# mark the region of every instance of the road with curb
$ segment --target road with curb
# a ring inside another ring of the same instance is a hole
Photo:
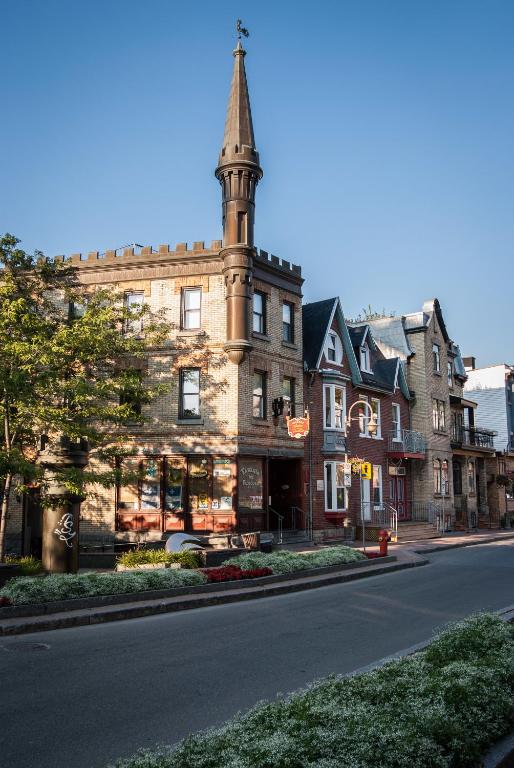
[[[193,731],[218,724],[261,699],[292,690],[327,674],[349,672],[429,638],[436,628],[478,610],[496,610],[513,603],[514,541],[503,542],[430,554],[430,565],[341,584],[257,600],[131,620],[0,639],[0,673],[2,681],[2,728],[0,734],[0,754],[9,768],[20,768],[38,764],[38,768],[71,765],[75,768],[97,768],[120,756],[131,754],[139,747],[173,742]]]

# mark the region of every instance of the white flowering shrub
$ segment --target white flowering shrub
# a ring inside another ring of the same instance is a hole
[[[5,596],[15,605],[48,602],[76,598],[164,589],[186,586],[194,586],[206,583],[206,577],[200,571],[176,569],[159,569],[151,571],[112,573],[54,574],[42,577],[23,577],[10,579],[0,591],[0,596]]]
[[[225,726],[189,737],[173,749],[140,752],[132,758],[117,763],[118,768],[372,768],[460,768],[476,766],[487,747],[514,728],[514,630],[496,617],[484,615],[472,618],[446,631],[424,652],[390,663],[372,672],[348,678],[338,677],[328,678],[276,702],[260,704],[245,715],[236,717]]]
[[[274,574],[284,574],[321,567],[350,563],[366,559],[360,551],[346,546],[333,546],[302,554],[286,551],[280,551],[271,553],[253,552],[245,553],[224,562],[224,565],[238,565],[244,569],[267,567],[271,568]]]

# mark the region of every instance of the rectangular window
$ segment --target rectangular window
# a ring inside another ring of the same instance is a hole
[[[125,321],[124,332],[139,333],[143,330],[143,317],[138,315],[140,314],[144,303],[144,292],[129,292],[125,293],[124,300],[125,308],[129,313],[133,313],[133,317],[128,317]]]
[[[346,508],[346,490],[344,486],[344,464],[341,462],[325,462],[325,502],[327,511],[344,511]]]
[[[264,334],[266,333],[266,295],[255,290],[253,298],[253,331],[257,333]]]
[[[443,400],[433,399],[433,427],[435,431],[445,431],[445,404]]]
[[[258,371],[255,371],[253,375],[253,418],[264,419],[266,418],[266,373]]]
[[[171,459],[166,460],[165,483],[165,511],[181,511],[183,508],[184,500],[185,468],[183,459]]]
[[[294,343],[294,306],[288,302],[283,302],[282,311],[283,329],[282,338],[284,342]]]
[[[453,387],[453,367],[452,362],[449,361],[447,364],[447,371],[448,385],[450,388]]]
[[[371,436],[377,439],[381,439],[381,418],[380,401],[375,398],[371,398],[371,406],[373,413],[375,417],[377,427],[375,435]]]
[[[230,459],[219,458],[221,459],[214,459],[213,482],[212,509],[227,510],[232,508],[233,477],[232,468],[232,463]]]
[[[211,463],[209,458],[199,456],[188,459],[188,473],[189,507],[192,512],[198,512],[207,511],[210,507],[211,467]]]
[[[185,419],[199,419],[201,415],[200,410],[200,369],[196,368],[182,368],[180,372],[180,389],[179,398],[180,402],[179,413],[179,417]]]
[[[181,317],[182,328],[187,330],[192,329],[199,329],[201,326],[201,288],[184,288],[182,291],[182,319]]]
[[[332,429],[345,430],[346,396],[346,392],[345,388],[334,384],[325,384],[324,389],[324,425],[326,429]]]
[[[369,411],[368,407],[363,405],[358,405],[359,410],[358,413],[360,437],[369,437],[368,427],[369,423]],[[369,399],[365,396],[359,395],[358,399],[367,403]]]
[[[283,377],[283,396],[285,401],[286,399],[287,407],[285,410],[286,415],[295,416],[295,379],[290,377]]]
[[[360,366],[363,371],[367,372],[371,372],[370,352],[368,344],[364,343],[360,348]]]
[[[327,359],[332,362],[336,362],[336,336],[330,332],[328,336],[327,351]]]
[[[382,465],[373,465],[373,502],[375,511],[381,507],[383,502],[382,479]]]
[[[439,345],[434,343],[432,347],[433,370],[435,372],[440,373],[441,370],[440,365],[440,349]]]
[[[392,439],[395,441],[401,441],[401,420],[400,405],[393,402],[392,407]]]
[[[139,396],[142,378],[142,370],[132,370],[130,371],[126,371],[124,375],[123,386],[119,395],[119,405],[126,405],[130,408],[131,414],[136,417],[141,415],[141,400]]]

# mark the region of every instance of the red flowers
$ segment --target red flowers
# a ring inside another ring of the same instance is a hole
[[[272,575],[272,570],[268,567],[244,570],[237,566],[228,565],[215,568],[201,569],[210,583],[238,580],[251,578],[255,578]]]
[[[0,607],[13,605],[10,599],[8,597],[4,596],[0,596]]]

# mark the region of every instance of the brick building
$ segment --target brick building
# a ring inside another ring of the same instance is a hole
[[[405,369],[409,388],[414,396],[411,402],[410,416],[412,428],[423,435],[427,442],[426,461],[418,463],[412,479],[412,494],[409,516],[414,523],[425,524],[427,535],[437,526],[469,528],[468,520],[476,521],[479,514],[487,516],[485,455],[491,451],[486,428],[480,430],[485,436],[484,445],[472,444],[463,428],[465,412],[472,420],[476,404],[464,398],[463,388],[467,378],[459,348],[449,336],[438,299],[426,301],[421,311],[398,317],[387,317],[373,320],[369,323],[379,347],[386,356],[400,356]],[[418,526],[416,536],[421,533]]]
[[[391,523],[391,514],[397,512],[401,520],[407,515],[407,502],[410,492],[412,462],[424,457],[424,444],[420,435],[415,436],[409,429],[409,390],[399,358],[385,358],[376,344],[369,326],[349,327],[345,321],[340,301],[335,298],[304,305],[303,310],[305,377],[305,394],[309,403],[311,434],[306,447],[306,478],[312,475],[310,483],[312,498],[307,499],[306,508],[311,502],[314,537],[318,539],[339,537],[346,520],[358,528],[363,517],[369,533]],[[348,473],[348,463],[359,459],[372,464],[373,479],[362,479],[358,473]],[[370,428],[371,412],[375,416],[377,427],[375,434]]]
[[[72,256],[82,282],[90,287],[116,285],[129,305],[146,303],[154,310],[165,310],[171,330],[168,340],[154,350],[141,368],[141,376],[172,385],[169,393],[142,407],[145,423],[123,428],[125,443],[137,454],[127,462],[141,471],[138,483],[109,490],[97,488],[97,497],[82,503],[80,542],[111,539],[158,538],[171,531],[226,532],[276,528],[279,515],[286,518],[301,505],[303,442],[289,438],[284,420],[272,417],[272,401],[284,395],[303,406],[303,382],[301,290],[301,268],[254,247],[255,190],[262,174],[255,143],[244,62],[245,52],[239,41],[234,54],[234,66],[222,148],[215,174],[221,185],[223,238],[206,247],[202,241],[187,245],[134,248]],[[26,552],[38,550],[39,510],[26,504],[20,547]],[[145,333],[143,327],[130,330]]]

